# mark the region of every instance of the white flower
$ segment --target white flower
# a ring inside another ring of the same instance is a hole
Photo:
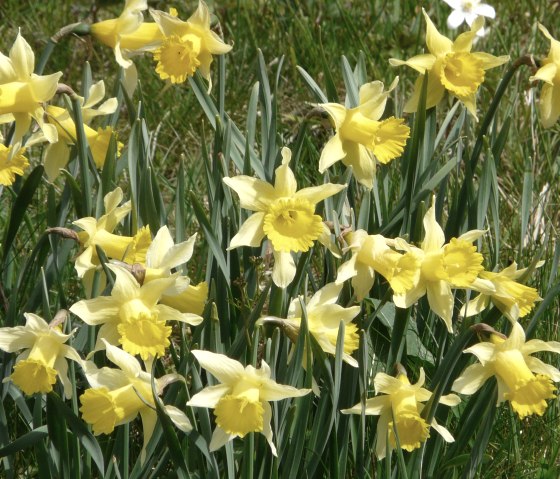
[[[480,0],[442,0],[446,3],[453,9],[447,20],[448,27],[452,29],[457,29],[465,21],[470,27],[479,15],[490,18],[495,18],[495,10],[492,6],[480,2]],[[482,27],[477,33],[478,36],[484,36],[487,30]]]

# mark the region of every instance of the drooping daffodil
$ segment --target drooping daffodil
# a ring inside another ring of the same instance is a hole
[[[243,367],[238,361],[231,359],[224,355],[200,350],[191,351],[201,366],[214,376],[221,383],[216,385],[207,387],[193,396],[187,405],[197,407],[213,408],[216,419],[216,426],[209,447],[210,451],[215,451],[236,437],[242,437],[251,432],[259,432],[264,435],[272,451],[273,455],[277,456],[276,448],[273,442],[273,433],[271,425],[272,411],[269,401],[276,401],[288,398],[300,397],[309,393],[311,389],[298,389],[291,386],[278,384],[271,377],[271,370],[263,359],[260,369],[256,369],[250,365]]]
[[[512,322],[517,321],[519,317],[524,317],[533,309],[535,302],[541,300],[536,289],[522,284],[516,281],[525,274],[527,268],[517,270],[517,265],[514,261],[511,265],[501,271],[497,272],[484,271],[479,274],[479,277],[491,283],[496,290],[492,292],[483,292],[463,305],[460,312],[461,316],[468,317],[478,314],[485,309],[492,303]],[[471,287],[476,288],[476,283]]]
[[[12,143],[21,146],[22,139],[30,127],[32,118],[36,121],[42,131],[45,138],[51,143],[57,141],[57,132],[55,127],[44,121],[44,114],[43,103],[50,100],[56,93],[61,72],[54,73],[49,75],[38,75],[34,73],[35,59],[34,52],[19,32],[8,56],[0,53],[0,124],[15,121],[15,130]],[[17,153],[17,147],[13,153]]]
[[[330,166],[340,160],[348,167],[352,167],[352,171],[357,180],[368,188],[372,188],[376,169],[376,161],[386,164],[401,155],[410,133],[410,128],[404,124],[404,120],[391,117],[381,120],[386,104],[388,96],[398,83],[398,76],[387,91],[383,91],[384,87],[382,82],[376,81],[362,85],[359,91],[359,104],[354,108],[347,108],[343,105],[335,103],[327,103],[318,105],[327,111],[334,125],[336,132],[323,148],[318,169],[322,173]]]
[[[198,69],[204,78],[209,81],[211,88],[210,66],[213,60],[212,55],[221,55],[229,52],[233,46],[225,44],[221,38],[210,29],[210,13],[205,2],[199,0],[198,7],[194,14],[186,22],[173,15],[157,10],[150,10],[151,15],[162,31],[164,38],[161,44],[154,52],[154,59],[157,63],[156,70],[161,79],[168,79],[173,83],[182,83],[189,77],[193,76]]]
[[[560,342],[553,341],[547,342],[536,339],[526,341],[525,333],[521,325],[517,322],[512,325],[511,333],[507,338],[501,334],[490,329],[489,339],[468,348],[463,352],[475,355],[479,362],[466,368],[461,375],[453,384],[452,389],[460,394],[471,395],[477,392],[487,380],[493,376],[496,378],[498,387],[498,404],[504,401],[509,401],[514,411],[522,418],[533,414],[543,415],[547,407],[547,399],[555,398],[555,387],[553,383],[560,381],[560,371],[556,368],[531,355],[539,351],[560,353]]]
[[[481,0],[442,0],[446,3],[453,9],[447,19],[447,24],[449,28],[456,29],[465,21],[470,28],[478,16],[481,16],[493,19],[496,15],[495,9],[490,5],[481,2]],[[477,35],[480,36],[485,36],[485,31],[484,27],[478,30]]]
[[[341,284],[345,281],[351,279],[355,295],[359,301],[366,297],[373,285],[376,272],[382,275],[389,283],[395,293],[403,294],[412,289],[418,282],[420,273],[418,256],[411,252],[403,253],[395,251],[388,246],[386,238],[381,235],[369,235],[363,230],[355,230],[343,236],[348,245],[344,250],[352,253],[352,257],[338,268],[336,283]]]
[[[243,223],[238,232],[231,240],[229,249],[245,246],[258,247],[266,236],[272,246],[275,261],[272,277],[274,283],[280,287],[287,287],[292,281],[296,272],[296,266],[292,254],[307,251],[313,246],[315,239],[330,246],[330,230],[323,222],[321,216],[315,214],[316,205],[321,201],[343,190],[345,185],[327,183],[320,186],[304,188],[298,191],[295,176],[289,165],[291,158],[291,151],[287,148],[282,148],[282,164],[276,169],[274,185],[245,175],[223,178],[224,183],[239,195],[241,207],[256,212]]]
[[[102,296],[77,302],[69,310],[90,326],[102,325],[98,332],[95,350],[102,349],[104,344],[103,340],[114,345],[121,344],[124,350],[134,355],[139,355],[144,360],[151,361],[156,355],[161,356],[165,353],[165,349],[169,344],[169,337],[172,331],[167,321],[178,321],[197,326],[203,320],[200,316],[189,313],[182,313],[168,306],[158,303],[164,291],[171,287],[176,280],[173,276],[155,279],[141,286],[132,274],[122,267],[114,264],[105,265],[115,274],[115,282],[110,296]]]
[[[434,418],[430,425],[420,416],[424,407],[422,403],[430,400],[432,393],[423,387],[425,380],[425,374],[421,367],[419,378],[416,384],[411,384],[405,372],[400,372],[396,378],[381,372],[375,376],[374,381],[376,396],[365,400],[365,404],[360,402],[351,408],[342,410],[344,414],[355,414],[376,415],[380,416],[377,424],[376,443],[375,453],[379,459],[383,459],[397,447],[397,438],[400,448],[410,452],[420,447],[428,438],[430,426],[438,432],[446,442],[454,442],[453,437],[445,427],[437,423]],[[460,399],[455,393],[439,397],[439,403],[449,406],[455,406],[460,403]]]
[[[423,11],[427,26],[426,41],[429,53],[417,55],[405,61],[393,58],[389,60],[392,66],[407,65],[420,73],[420,77],[416,81],[413,94],[404,107],[404,111],[413,113],[417,110],[422,88],[424,75],[428,75],[426,109],[436,106],[443,98],[446,91],[460,100],[476,120],[476,92],[485,79],[485,71],[499,66],[509,61],[509,55],[497,57],[483,52],[471,52],[473,40],[477,33],[484,25],[484,17],[479,17],[474,21],[470,31],[461,34],[453,41],[439,33],[437,29],[425,11]]]
[[[542,88],[539,103],[539,111],[541,122],[545,128],[550,128],[556,123],[560,115],[560,42],[556,40],[544,26],[539,23],[538,26],[543,34],[550,42],[550,48],[547,56],[541,62],[541,66],[534,75],[530,77],[530,81],[544,81]]]
[[[64,395],[69,399],[72,395],[72,385],[68,377],[68,368],[66,358],[82,364],[82,359],[74,348],[65,344],[72,335],[63,333],[58,325],[50,325],[38,315],[31,313],[24,313],[26,321],[25,326],[5,327],[0,329],[0,349],[9,353],[23,350],[16,359],[13,373],[3,381],[11,381],[27,395],[38,393],[48,393],[52,391],[57,378],[61,380],[64,390]]]
[[[93,362],[87,361],[84,367],[87,380],[91,387],[80,396],[82,419],[92,426],[95,435],[112,433],[115,427],[132,421],[140,414],[142,422],[143,436],[143,445],[141,455],[141,461],[145,459],[145,451],[157,423],[157,416],[152,389],[152,375],[148,372],[144,371],[136,358],[124,351],[106,342],[104,346],[109,360],[120,369],[105,367],[98,369]],[[165,405],[164,409],[177,427],[184,432],[188,432],[193,428],[186,415],[179,409],[170,405]],[[169,384],[176,381],[184,381],[183,377],[177,374],[168,374],[154,380],[156,394],[161,395],[165,387]]]
[[[0,143],[0,185],[7,186],[12,185],[15,180],[16,176],[22,176],[29,165],[28,159],[24,156],[25,148],[19,148],[16,153],[12,153],[14,146],[7,147]]]
[[[357,326],[351,321],[360,313],[360,306],[353,306],[348,308],[335,304],[342,289],[342,284],[329,283],[314,294],[307,302],[305,308],[308,331],[315,338],[322,350],[331,355],[335,355],[340,322],[345,323],[343,357],[343,361],[354,367],[358,367],[358,362],[351,355],[359,347],[359,337],[357,331]],[[303,313],[301,305],[301,300],[298,296],[292,300],[289,306],[287,318],[285,319],[269,316],[259,319],[258,324],[264,324],[268,323],[279,324],[291,340],[295,343],[299,334]]]

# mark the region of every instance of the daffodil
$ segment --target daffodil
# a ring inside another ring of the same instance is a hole
[[[489,340],[481,342],[463,351],[472,354],[481,362],[467,367],[460,377],[455,380],[452,389],[456,392],[467,395],[475,394],[490,377],[495,376],[498,386],[498,404],[504,401],[509,401],[514,411],[522,418],[534,414],[543,415],[547,406],[546,400],[555,398],[555,387],[553,383],[560,381],[560,371],[556,368],[531,355],[541,351],[560,353],[560,343],[555,341],[546,342],[538,339],[526,341],[525,333],[520,323],[513,323],[510,336],[506,338],[497,332],[491,332]]]
[[[102,101],[105,96],[105,85],[103,80],[101,80],[96,83],[91,85],[89,89],[87,98],[80,97],[81,110],[83,122],[87,125],[89,125],[92,119],[99,116],[103,116],[111,114],[115,112],[118,106],[118,101],[116,97],[109,98],[103,102]],[[96,107],[101,101],[100,105]]]
[[[26,320],[25,326],[8,327],[0,328],[0,349],[9,353],[24,350],[16,359],[13,373],[3,381],[10,380],[26,394],[31,395],[37,393],[48,393],[52,391],[57,378],[61,380],[66,398],[72,397],[72,386],[67,374],[68,368],[66,358],[82,364],[82,360],[74,348],[65,344],[72,335],[63,334],[57,325],[49,326],[44,319],[33,313],[24,313]]]
[[[200,316],[187,313],[182,313],[168,306],[158,303],[162,295],[175,281],[174,276],[151,280],[148,284],[140,285],[131,273],[125,269],[115,264],[106,265],[115,275],[115,282],[110,296],[101,296],[92,299],[79,301],[70,308],[71,312],[81,318],[85,323],[93,326],[102,325],[98,332],[95,350],[103,348],[103,338],[107,342],[114,345],[121,344],[124,350],[134,355],[140,355],[142,359],[149,360],[157,355],[161,356],[165,353],[165,349],[169,344],[169,337],[171,333],[171,326],[167,325],[168,321],[178,321],[197,326],[203,320]]]
[[[119,18],[105,20],[91,25],[91,33],[95,39],[108,46],[114,50],[116,61],[124,70],[124,82],[128,93],[132,95],[137,81],[137,70],[130,57],[133,53],[153,50],[162,41],[162,35],[157,25],[143,23],[143,11],[148,9],[147,0],[126,0],[125,6]]]
[[[422,387],[425,381],[425,374],[421,367],[417,384],[411,384],[405,373],[399,373],[396,378],[380,372],[374,377],[374,385],[377,396],[366,400],[365,404],[359,403],[351,408],[342,410],[344,414],[356,414],[375,415],[380,416],[377,424],[376,445],[376,454],[379,459],[386,457],[397,447],[397,437],[400,448],[410,452],[420,447],[428,438],[430,426],[438,432],[446,442],[454,442],[453,438],[448,430],[433,419],[430,425],[420,416],[424,406],[422,403],[430,400],[432,393],[428,390]],[[456,406],[461,400],[454,393],[440,397],[439,403],[449,406]],[[390,440],[387,445],[387,436]]]
[[[203,1],[199,0],[198,7],[194,14],[186,22],[171,14],[156,10],[150,10],[151,15],[159,26],[164,36],[162,43],[154,52],[154,59],[157,63],[156,70],[161,79],[168,79],[173,83],[183,83],[188,77],[193,76],[197,69],[211,84],[210,66],[213,59],[211,55],[221,55],[229,52],[233,46],[225,44],[221,38],[210,29],[210,16],[207,5]]]
[[[46,109],[49,123],[52,123],[56,128],[58,132],[58,141],[49,145],[45,152],[44,164],[46,173],[49,181],[54,181],[58,176],[61,168],[64,168],[68,162],[70,157],[71,146],[75,144],[77,136],[75,124],[71,115],[66,109],[50,105]],[[96,130],[85,124],[84,123],[83,128],[94,162],[98,168],[102,168],[105,162],[106,157],[113,131],[111,127],[99,128]],[[117,155],[122,150],[123,144],[118,141],[117,148]],[[109,114],[96,111],[95,114]]]
[[[113,234],[113,231],[121,220],[131,211],[131,205],[130,200],[121,206],[117,206],[121,203],[124,194],[119,186],[115,190],[107,194],[104,199],[105,214],[98,219],[91,217],[80,218],[72,223],[84,231],[78,233],[79,240],[83,250],[76,259],[75,264],[75,268],[80,278],[83,278],[85,274],[100,265],[96,250],[96,245],[100,246],[109,258],[122,259],[125,255],[134,238]]]
[[[315,293],[306,303],[305,308],[309,333],[315,338],[322,350],[330,354],[335,355],[339,326],[342,321],[345,325],[343,360],[353,367],[358,367],[358,362],[350,355],[359,347],[359,337],[357,331],[357,326],[351,321],[360,313],[360,306],[345,308],[336,303],[343,284],[329,283]],[[278,318],[270,316],[259,319],[258,324],[263,324],[268,322],[280,324],[283,329],[293,342],[296,342],[300,330],[303,313],[300,298],[294,298],[289,305],[287,319]]]
[[[22,176],[29,165],[28,159],[24,156],[25,148],[18,149],[16,153],[12,153],[14,146],[7,147],[0,143],[0,185],[9,186],[15,181],[16,176]]]
[[[484,234],[484,230],[472,230],[446,243],[444,232],[435,217],[435,205],[432,205],[425,214],[423,222],[425,235],[420,248],[410,245],[400,238],[394,241],[395,246],[417,256],[420,272],[418,282],[414,287],[403,292],[395,292],[393,299],[395,305],[401,308],[408,308],[420,298],[427,294],[429,305],[433,312],[443,319],[449,331],[452,332],[452,316],[454,299],[452,288],[470,288],[476,280],[478,287],[489,293],[494,290],[493,285],[477,277],[483,270],[483,258],[472,243]]]
[[[319,170],[322,174],[330,166],[340,160],[347,166],[352,168],[353,174],[359,182],[368,188],[372,188],[376,169],[376,160],[383,164],[387,163],[401,155],[410,133],[409,127],[404,124],[404,120],[393,117],[381,120],[385,107],[388,95],[396,86],[398,79],[397,77],[387,91],[383,91],[384,86],[382,82],[376,81],[362,85],[359,92],[359,105],[354,108],[347,108],[343,105],[334,103],[321,104],[320,106],[327,111],[336,129],[336,133],[327,143],[323,149],[320,157]]]
[[[282,164],[276,169],[274,185],[248,176],[225,177],[222,181],[239,195],[241,207],[256,212],[243,223],[238,232],[231,240],[229,249],[245,246],[258,247],[265,236],[271,243],[275,260],[272,278],[274,283],[281,287],[287,287],[295,277],[296,267],[291,253],[306,252],[313,246],[315,239],[325,244],[330,244],[330,232],[320,216],[315,214],[317,203],[343,190],[346,186],[328,183],[320,186],[304,188],[298,191],[295,176],[289,166],[291,155],[289,148],[282,148]]]
[[[539,23],[538,26],[541,31],[550,42],[550,47],[548,55],[541,61],[541,66],[534,76],[530,77],[530,81],[543,81],[544,85],[542,86],[541,95],[539,103],[539,111],[542,124],[546,128],[552,127],[557,121],[560,114],[560,42],[555,39],[543,25]]]
[[[221,383],[216,385],[207,387],[193,396],[187,405],[197,407],[213,408],[216,419],[216,426],[209,447],[211,451],[215,451],[231,440],[236,437],[242,437],[251,432],[259,432],[264,435],[272,451],[273,455],[277,455],[276,448],[273,442],[273,435],[271,424],[272,411],[269,402],[288,398],[304,396],[309,393],[310,389],[297,389],[293,387],[279,384],[270,378],[271,372],[267,364],[263,359],[260,369],[256,369],[252,366],[243,367],[240,363],[223,355],[201,350],[191,351],[201,366],[213,375]]]
[[[526,316],[533,309],[535,302],[541,300],[536,289],[522,284],[514,280],[519,278],[525,274],[526,269],[517,270],[517,265],[514,261],[511,265],[499,272],[482,271],[478,276],[494,285],[495,291],[491,292],[482,293],[466,303],[461,309],[460,315],[467,317],[478,314],[485,309],[492,303],[511,321],[516,322],[518,318]]]
[[[346,234],[344,238],[348,245],[344,250],[352,252],[352,257],[338,268],[336,283],[341,284],[345,281],[351,279],[355,295],[359,301],[366,297],[373,285],[376,272],[386,278],[395,293],[403,294],[410,290],[417,284],[420,273],[418,256],[411,252],[403,254],[392,249],[387,245],[387,240],[381,235],[369,235],[363,230],[357,230]]]
[[[500,66],[509,60],[509,56],[502,56],[498,57],[482,52],[471,52],[473,39],[478,31],[483,27],[484,21],[483,17],[478,17],[473,23],[471,30],[458,36],[454,42],[446,37],[440,34],[425,11],[422,10],[427,24],[426,41],[429,53],[418,55],[406,61],[395,59],[390,59],[390,65],[395,66],[407,65],[421,74],[416,82],[413,95],[405,106],[404,111],[413,113],[417,110],[421,92],[424,75],[428,74],[426,108],[435,107],[443,98],[446,90],[461,101],[472,115],[476,119],[476,110],[475,99],[477,90],[484,80],[486,70]]]
[[[447,24],[449,28],[456,29],[464,22],[466,22],[470,28],[478,16],[483,16],[489,18],[495,18],[496,13],[493,7],[478,0],[442,0],[446,3],[453,9],[447,20]],[[485,32],[485,28],[480,28],[477,33],[478,36],[484,36]]]
[[[13,141],[20,146],[22,138],[29,129],[32,118],[36,121],[48,141],[52,143],[57,140],[57,132],[55,127],[45,122],[44,117],[43,103],[49,100],[55,95],[58,85],[58,81],[63,73],[59,72],[49,75],[37,75],[33,73],[35,61],[34,52],[19,32],[17,37],[9,53],[9,58],[0,52],[0,123],[15,121],[16,126]]]
[[[150,373],[143,371],[139,363],[133,356],[122,350],[105,342],[106,353],[109,360],[116,365],[119,369],[105,367],[98,369],[93,362],[87,361],[85,365],[86,377],[91,388],[86,390],[80,397],[82,417],[85,422],[92,425],[94,434],[111,434],[116,426],[131,422],[140,414],[143,432],[143,446],[141,456],[143,461],[146,448],[155,428],[157,421],[154,398],[152,392],[152,378]],[[176,407],[165,404],[164,408],[176,426],[184,432],[190,431],[192,427],[186,415]],[[168,374],[154,380],[156,394],[161,395],[165,387],[169,384],[176,381],[184,381],[183,377],[177,374]]]

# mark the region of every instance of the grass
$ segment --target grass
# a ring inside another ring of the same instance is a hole
[[[260,50],[271,84],[278,74],[278,89],[273,89],[277,112],[276,143],[302,147],[296,171],[300,185],[323,181],[316,168],[320,150],[330,134],[326,116],[315,109],[316,100],[296,67],[303,67],[333,101],[346,95],[341,55],[353,66],[363,57],[368,80],[383,80],[387,86],[398,73],[401,80],[389,107],[400,113],[416,77],[413,72],[388,66],[388,58],[408,58],[423,51],[425,28],[420,9],[423,5],[444,34],[455,37],[444,25],[449,10],[443,2],[386,1],[294,1],[276,2],[230,1],[212,2],[227,42],[234,42],[234,50],[224,58],[226,72],[223,102],[225,110],[244,133],[251,115],[249,103],[254,82],[263,80],[258,58]],[[493,239],[484,242],[486,268],[504,267],[514,260],[523,268],[537,258],[546,261],[534,274],[530,283],[544,296],[557,282],[560,199],[560,126],[545,131],[537,120],[536,89],[529,83],[530,68],[521,66],[504,96],[475,174],[475,185],[493,177],[486,169],[501,128],[512,118],[502,151],[494,159],[496,170],[494,193],[499,215],[482,213]],[[193,212],[190,198],[175,198],[181,179],[180,164],[184,167],[184,191],[207,191],[206,171],[219,141],[190,86],[169,87],[157,78],[149,55],[136,60],[141,80],[140,86],[155,174],[165,204],[184,203],[183,236],[197,232],[202,219]],[[558,423],[560,403],[554,399],[543,417],[518,421],[505,406],[498,410],[495,428],[485,452],[489,459],[479,471],[479,477],[552,477],[558,469]],[[47,0],[39,3],[4,0],[0,6],[0,51],[7,52],[19,28],[37,53],[58,27],[74,22],[108,18],[121,12],[121,2],[76,2]],[[559,4],[545,0],[501,1],[493,2],[498,14],[488,36],[476,43],[475,49],[499,55],[508,53],[513,60],[529,52],[541,59],[548,50],[548,43],[536,28],[536,20],[545,24],[556,37],[560,37]],[[63,71],[63,81],[79,91],[84,62],[89,61],[94,80],[104,78],[110,92],[114,86],[117,70],[111,50],[92,43],[88,37],[71,37],[59,43],[46,72]],[[45,228],[54,221],[43,209],[50,196],[62,194],[61,184],[51,189],[40,189],[28,208],[22,234],[18,234],[16,254],[4,277],[13,278],[21,266],[20,259],[30,255]],[[238,327],[259,302],[261,296],[245,296],[233,285],[231,295],[238,300],[233,307],[217,301],[219,315],[231,315],[233,327],[219,329],[224,341],[235,342]],[[468,117],[455,142],[437,147],[433,156],[442,166],[461,147],[469,157],[479,125]],[[194,283],[211,276],[218,291],[224,286],[215,263],[206,262],[207,243],[199,237],[196,260],[188,266]],[[551,341],[559,338],[560,299],[555,296],[541,314],[534,335]],[[70,288],[64,291],[49,281],[51,304],[70,304],[79,297],[80,287],[71,268],[62,269],[58,280]],[[418,313],[420,343],[439,349],[441,336],[426,305],[421,303]],[[390,209],[399,198],[402,165],[397,160],[379,174],[380,182],[390,193],[385,201]],[[359,448],[361,433],[355,423],[342,418],[337,441],[329,442],[328,448],[340,447],[352,437],[349,448]],[[481,118],[505,69],[490,70],[477,99]],[[389,339],[393,325],[372,318],[371,350],[383,357],[389,346],[372,332]],[[225,210],[238,214],[226,192],[212,198],[207,195],[197,197],[213,225],[214,200]],[[11,390],[12,400],[5,400],[5,412],[17,427],[9,431],[11,441],[27,431],[14,417],[18,399]],[[0,198],[0,230],[5,231],[13,198],[5,189]],[[41,459],[39,451],[34,458],[18,455],[18,473],[32,472]],[[127,144],[133,131],[124,110],[117,125],[120,140]],[[464,179],[464,171],[456,167],[447,179],[447,191],[456,192]],[[406,359],[411,370],[430,367],[425,350]],[[295,468],[303,446],[288,432],[282,440],[293,447]],[[339,468],[349,476],[359,474],[358,464],[351,462],[346,470],[340,465],[323,465],[324,471]],[[196,340],[224,350],[210,331],[204,330]],[[288,345],[274,337],[268,347],[282,359]],[[168,205],[163,217],[179,230],[175,207]],[[433,119],[441,126],[451,103],[438,108]],[[255,464],[255,475],[265,473],[271,465],[269,457],[264,464]],[[185,19],[195,3],[175,5]],[[280,379],[295,379],[297,371],[276,371]],[[190,450],[186,457],[204,464],[196,470],[212,469]],[[325,258],[313,259],[314,272],[323,270]],[[257,127],[255,150],[260,152],[264,143]],[[149,2],[152,8],[167,9],[167,2]],[[558,355],[547,355],[549,363],[560,366]],[[216,238],[222,242],[229,233],[226,225]],[[263,443],[246,446],[263,453]],[[366,438],[373,435],[374,428],[369,422]],[[229,448],[219,459],[235,454]],[[15,289],[13,283],[2,285],[5,290]],[[415,211],[419,220],[423,211],[421,205]],[[8,298],[3,299],[4,310],[8,312]],[[294,409],[278,409],[294,416]],[[28,414],[39,415],[39,405]],[[108,439],[104,446],[109,449],[114,439]],[[371,391],[371,383],[360,386]],[[218,64],[213,65],[216,79]],[[451,135],[452,123],[445,135]],[[45,259],[45,249],[38,256]],[[343,176],[342,168],[334,173]],[[325,382],[329,375],[322,371]]]

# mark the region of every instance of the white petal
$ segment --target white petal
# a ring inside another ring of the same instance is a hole
[[[221,383],[230,384],[237,382],[241,376],[243,376],[245,370],[242,365],[238,361],[231,359],[223,354],[219,354],[208,351],[198,350],[191,351],[201,366],[218,379]]]
[[[275,261],[273,269],[272,278],[273,282],[278,286],[285,289],[293,280],[295,276],[297,268],[296,267],[295,262],[290,252],[281,252],[273,251]]]
[[[263,415],[263,429],[262,433],[265,437],[271,449],[272,454],[277,458],[277,451],[275,446],[273,442],[273,434],[272,430],[271,425],[272,412],[270,404],[267,402],[261,402],[264,410]]]
[[[431,427],[434,429],[439,433],[446,442],[450,443],[454,442],[454,439],[450,432],[443,426],[437,423],[436,419],[435,418],[432,420]]]
[[[70,308],[70,312],[77,316],[88,325],[97,325],[113,321],[118,320],[119,304],[113,297],[101,296],[96,298],[88,300],[82,300],[76,303]]]
[[[209,386],[194,395],[187,403],[187,405],[193,407],[197,407],[214,408],[222,397],[227,394],[231,391],[231,387],[227,385],[223,384],[217,384],[219,385]]]
[[[189,432],[193,429],[191,424],[188,418],[184,412],[177,408],[171,405],[166,405],[165,410],[167,414],[178,429],[185,433]]]
[[[254,211],[263,211],[267,210],[269,204],[273,202],[277,197],[274,187],[270,184],[264,181],[244,175],[239,176],[223,178],[223,182],[235,192],[239,196],[241,207],[247,209]]]
[[[474,9],[474,13],[478,15],[484,16],[490,18],[495,18],[496,14],[495,9],[491,6],[487,4],[480,4]]]
[[[456,29],[465,21],[465,17],[462,11],[458,10],[454,10],[448,17],[447,19],[447,23],[448,27],[452,29]]]
[[[210,452],[215,451],[237,436],[238,435],[232,435],[228,434],[219,427],[217,425],[210,442],[209,447]]]
[[[467,367],[460,377],[455,380],[452,386],[452,390],[459,393],[467,395],[471,395],[477,392],[492,374],[489,370],[480,364],[477,363]]]
[[[265,235],[263,228],[265,213],[263,212],[256,212],[251,215],[241,226],[238,232],[231,240],[228,249],[233,249],[242,246],[249,246],[256,247],[260,245]]]
[[[137,378],[142,371],[142,369],[137,359],[125,351],[108,343],[105,339],[103,341],[108,359],[116,365],[128,376],[132,378]]]

